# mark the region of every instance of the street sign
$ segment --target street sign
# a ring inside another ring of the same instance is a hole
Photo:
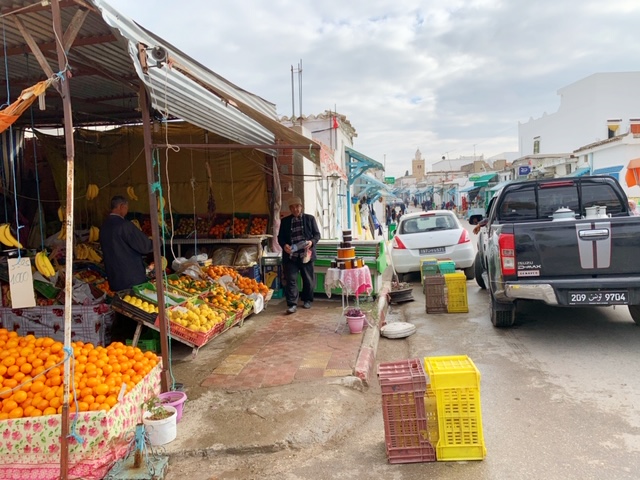
[[[386,177],[384,178],[384,182],[385,184],[394,185],[395,183],[395,177]]]
[[[518,169],[518,175],[521,176],[525,176],[531,173],[531,167],[529,166],[519,166]]]

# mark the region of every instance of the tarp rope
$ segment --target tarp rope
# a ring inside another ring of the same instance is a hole
[[[32,139],[36,185],[36,191],[38,210],[38,221],[40,233],[41,246],[41,250],[44,250],[44,219],[40,194],[39,171],[38,167],[37,144],[37,138],[34,134]],[[33,103],[30,107],[30,121],[32,134],[35,131],[34,126]],[[30,69],[29,54],[25,52],[26,62],[27,78],[30,79]]]

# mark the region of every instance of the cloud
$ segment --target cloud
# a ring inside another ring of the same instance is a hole
[[[112,5],[229,81],[276,104],[279,115],[291,115],[291,67],[302,61],[302,114],[316,114],[336,107],[339,113],[346,115],[356,130],[355,149],[387,165],[388,175],[403,175],[418,147],[430,164],[446,153],[451,158],[474,153],[488,157],[506,151],[517,151],[517,124],[556,111],[560,104],[557,90],[594,73],[637,70],[637,26],[640,20],[640,4],[630,0],[577,0],[525,2],[502,0],[452,0],[432,6],[417,0],[343,2],[338,0],[289,2],[183,0],[179,2],[108,0]],[[300,111],[295,90],[296,114]]]

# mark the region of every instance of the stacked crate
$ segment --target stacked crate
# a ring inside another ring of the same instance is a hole
[[[426,313],[447,313],[447,299],[445,291],[445,280],[443,276],[438,274],[439,275],[427,276],[424,277],[424,287],[425,299]]]
[[[467,280],[465,274],[461,272],[454,273],[444,273],[444,280],[446,287],[447,313],[468,313],[468,305],[466,285]]]
[[[427,379],[422,363],[419,358],[395,362],[381,363],[378,368],[378,377],[381,388],[384,426],[385,430],[385,443],[389,464],[404,463],[429,462],[436,460],[436,454],[432,444],[429,440],[429,428],[425,403],[425,394],[427,386]]]
[[[482,460],[487,455],[483,436],[480,399],[480,373],[468,356],[449,356],[445,357],[424,357],[424,369],[430,380],[426,390],[427,396],[425,403],[427,419],[437,419],[438,428],[437,441],[434,433],[429,430],[429,439],[436,444],[437,460],[443,461]]]

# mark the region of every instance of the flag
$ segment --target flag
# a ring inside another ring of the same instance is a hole
[[[332,129],[337,129],[339,127],[339,123],[338,122],[337,117],[333,116],[332,119]]]

